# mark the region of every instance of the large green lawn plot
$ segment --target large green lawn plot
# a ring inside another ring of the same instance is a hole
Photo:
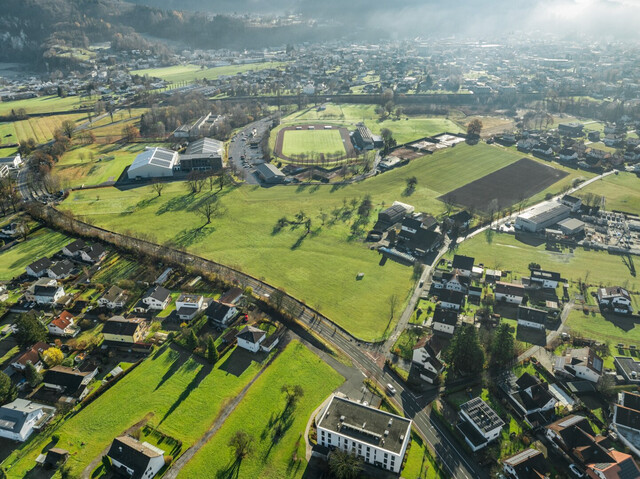
[[[375,222],[379,211],[397,200],[414,205],[416,210],[438,215],[444,211],[444,206],[436,197],[518,160],[520,155],[509,150],[484,144],[474,146],[462,145],[413,161],[409,165],[349,186],[285,186],[266,188],[246,185],[219,193],[223,214],[207,225],[197,210],[204,197],[210,194],[207,187],[200,195],[192,195],[183,183],[168,183],[159,198],[150,186],[121,191],[114,188],[72,192],[62,206],[102,227],[116,231],[150,234],[159,243],[170,243],[205,257],[240,269],[283,289],[321,312],[362,339],[378,339],[397,320],[403,303],[408,297],[412,285],[411,268],[389,261],[383,263],[378,253],[369,249],[362,239]],[[351,230],[357,216],[350,200],[360,201],[369,193],[375,208],[367,223],[354,237]],[[276,225],[282,216],[292,220],[301,210],[312,220],[311,233],[305,236],[305,228],[294,225],[277,230]],[[406,193],[406,179],[413,176],[419,181],[411,194]],[[390,322],[390,300],[395,294],[398,305]],[[359,273],[365,273],[362,280],[356,280]]]
[[[261,365],[253,362],[248,363],[247,352],[242,350],[223,357],[213,368],[201,360],[179,352],[168,346],[154,354],[100,397],[56,429],[40,435],[24,445],[3,462],[2,467],[10,478],[23,478],[35,465],[35,459],[42,451],[45,446],[56,446],[68,450],[71,454],[67,464],[70,468],[70,477],[80,477],[83,470],[97,458],[113,439],[145,418],[165,433],[183,442],[183,450],[189,447],[204,434],[213,423],[223,404],[231,398],[237,395],[258,371]],[[246,369],[238,368],[239,363],[249,364]]]
[[[635,214],[640,216],[640,178],[636,175],[632,173],[620,173],[616,175],[610,175],[599,181],[594,182],[578,192],[576,195],[583,198],[589,193],[605,197],[605,209],[610,211],[613,210],[622,211]]]
[[[16,245],[0,253],[0,280],[5,281],[9,280],[24,273],[26,266],[45,256],[50,256],[59,251],[66,245],[71,242],[70,238],[62,234],[46,229],[40,229],[29,236],[27,241],[17,243]]]
[[[206,79],[211,80],[219,78],[221,76],[228,76],[251,71],[258,71],[271,68],[279,68],[287,64],[283,62],[265,62],[261,63],[223,66],[219,67],[205,68],[195,65],[190,64],[167,67],[138,70],[130,72],[133,75],[148,76],[162,79],[172,83],[185,82],[191,82],[195,80]]]
[[[344,155],[346,152],[339,130],[335,129],[329,130],[289,130],[284,133],[282,153],[286,156],[291,158],[306,155],[307,157],[315,154],[336,155]]]
[[[313,412],[343,381],[342,377],[300,343],[292,342],[254,384],[238,407],[225,422],[223,426],[180,472],[179,478],[206,477],[243,477],[276,479],[302,477],[306,467],[304,430]],[[228,443],[234,433],[241,430],[247,432],[254,440],[253,453],[238,464]],[[285,397],[281,390],[283,385],[300,385],[305,393],[296,405],[287,409]]]

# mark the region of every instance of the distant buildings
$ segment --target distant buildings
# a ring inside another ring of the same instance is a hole
[[[333,395],[326,406],[317,417],[317,436],[318,444],[325,447],[346,451],[357,456],[367,463],[396,473],[400,472],[404,456],[411,437],[411,420],[343,398]]]

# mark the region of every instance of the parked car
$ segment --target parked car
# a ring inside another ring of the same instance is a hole
[[[569,468],[574,475],[579,478],[580,478],[584,477],[584,473],[581,472],[575,464],[571,464],[569,467]]]
[[[394,393],[395,395],[396,391],[395,387],[391,384],[390,383],[386,385],[386,387],[389,393],[393,395]]]

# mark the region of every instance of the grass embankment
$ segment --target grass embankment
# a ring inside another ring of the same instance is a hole
[[[168,183],[159,198],[150,186],[123,191],[113,188],[73,192],[62,206],[102,227],[121,232],[129,231],[154,235],[159,243],[170,242],[202,256],[240,269],[269,282],[313,306],[357,336],[366,339],[380,338],[388,326],[390,314],[389,300],[394,294],[399,300],[391,325],[397,319],[412,284],[411,269],[389,261],[381,263],[379,254],[370,250],[361,242],[362,234],[352,237],[351,230],[356,215],[349,203],[370,194],[375,208],[362,232],[373,225],[378,212],[398,200],[414,205],[416,210],[438,215],[445,209],[437,197],[459,186],[518,160],[520,155],[507,150],[483,144],[473,146],[462,145],[415,161],[403,168],[349,186],[298,186],[267,188],[248,186],[223,190],[219,195],[225,213],[205,226],[203,218],[197,213],[197,207],[209,191],[196,195],[190,194],[183,183]],[[302,227],[286,227],[278,232],[273,230],[279,218],[286,216],[291,219],[302,210],[312,219],[311,234],[305,235]],[[419,180],[413,193],[406,193],[406,179],[413,175]],[[355,280],[359,272],[366,273],[361,281]],[[323,226],[321,214],[327,215]]]
[[[267,478],[287,478],[302,477],[306,467],[304,431],[312,413],[343,380],[341,376],[299,342],[292,342],[256,382],[239,405],[216,434],[194,457],[180,473],[179,477],[229,477],[233,472],[238,477]],[[233,434],[244,429],[253,439],[254,452],[238,464],[228,443]],[[287,409],[285,396],[281,391],[282,385],[300,385],[305,392],[296,405]]]
[[[200,438],[212,424],[224,403],[239,393],[242,389],[260,369],[260,365],[251,361],[249,352],[235,351],[223,358],[213,367],[202,364],[193,357],[167,347],[154,354],[99,398],[64,423],[56,430],[36,437],[22,446],[3,462],[2,467],[10,478],[24,477],[35,465],[35,459],[45,447],[55,445],[70,451],[69,465],[71,477],[79,477],[84,469],[110,444],[113,439],[146,417],[163,432],[183,442],[183,451]],[[60,439],[52,442],[52,432]]]

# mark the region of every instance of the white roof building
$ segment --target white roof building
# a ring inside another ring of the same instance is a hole
[[[144,178],[165,177],[173,176],[174,167],[178,161],[178,154],[177,152],[157,147],[147,149],[136,157],[128,170],[128,179]]]

